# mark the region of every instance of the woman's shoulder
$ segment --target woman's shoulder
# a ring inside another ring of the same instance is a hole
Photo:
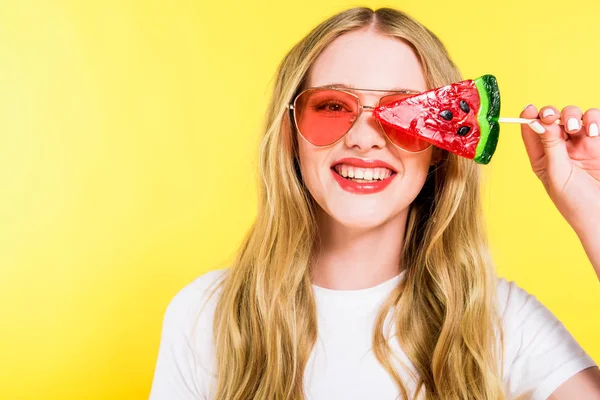
[[[556,319],[555,315],[547,308],[537,296],[525,289],[515,281],[502,277],[497,277],[497,303],[500,311],[504,318],[511,318],[520,320],[530,317],[532,313],[536,313],[541,317],[553,320]]]
[[[499,312],[502,318],[504,334],[504,368],[506,372],[505,383],[508,391],[514,397],[521,395],[535,399],[545,399],[562,383],[577,372],[597,364],[585,351],[566,327],[536,296],[519,286],[516,282],[497,277],[497,296]]]
[[[156,399],[170,398],[176,391],[180,396],[185,394],[191,398],[203,398],[208,391],[208,387],[212,374],[214,355],[214,348],[212,340],[213,319],[220,290],[219,284],[230,269],[221,269],[207,272],[199,276],[180,289],[170,300],[164,313],[163,323],[158,356],[150,399]]]
[[[211,344],[207,341],[211,338],[206,332],[212,332],[213,319],[220,291],[220,284],[227,274],[230,268],[209,271],[204,273],[185,285],[170,299],[164,313],[163,326],[163,335],[185,341],[189,343],[193,343],[200,348],[205,348]]]
[[[208,271],[200,275],[187,284],[182,288],[178,292],[173,298],[181,298],[185,299],[189,298],[193,299],[205,295],[222,282],[222,281],[226,276],[230,269],[229,267],[224,269],[219,269]]]
[[[178,320],[182,323],[192,321],[196,317],[200,316],[200,314],[213,313],[217,298],[220,291],[220,284],[226,276],[230,269],[226,268],[224,269],[212,270],[202,274],[181,288],[170,300],[167,306],[166,315]]]
[[[534,295],[531,294],[521,287],[514,281],[498,276],[497,279],[497,300],[500,311],[504,315],[507,313],[515,313],[525,303],[537,300]]]
[[[525,320],[535,316],[540,322],[545,321],[556,321],[556,317],[552,313],[535,295],[526,290],[514,281],[501,277],[497,277],[497,304],[499,312],[503,319],[505,324],[512,326],[518,326]]]
[[[179,338],[188,343],[200,358],[206,360],[212,355],[212,335],[213,319],[221,288],[220,284],[227,275],[230,268],[207,271],[184,286],[172,297],[166,308],[163,327],[165,334],[175,338]]]

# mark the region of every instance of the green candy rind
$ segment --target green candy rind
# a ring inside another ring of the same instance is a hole
[[[484,75],[474,80],[474,81],[480,97],[480,106],[477,118],[480,128],[480,139],[477,145],[475,154],[474,161],[481,164],[488,164],[496,148],[499,137],[499,125],[498,120],[500,112],[500,95],[496,79],[493,75]]]

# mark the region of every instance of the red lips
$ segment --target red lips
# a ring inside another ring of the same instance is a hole
[[[381,192],[390,184],[397,174],[395,169],[389,164],[383,161],[370,159],[366,160],[358,158],[351,157],[341,159],[333,163],[331,167],[331,170],[333,177],[343,190],[355,194],[371,194]],[[392,171],[392,175],[382,181],[364,182],[358,182],[344,178],[336,172],[334,167],[339,164],[346,164],[361,168],[386,168]]]

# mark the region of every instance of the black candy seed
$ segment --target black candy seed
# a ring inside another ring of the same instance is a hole
[[[457,134],[460,136],[464,136],[468,134],[470,132],[471,128],[467,126],[463,126],[458,129]]]
[[[461,100],[459,104],[461,109],[462,110],[466,113],[469,113],[470,109],[470,108],[466,101],[462,100]]]
[[[440,116],[444,119],[448,121],[450,121],[453,117],[453,113],[449,110],[445,110],[440,112]]]

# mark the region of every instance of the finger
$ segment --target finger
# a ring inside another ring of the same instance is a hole
[[[562,109],[561,115],[561,119],[565,130],[570,136],[575,136],[581,133],[582,123],[581,125],[582,116],[582,112],[580,108],[575,106],[568,106]]]
[[[599,135],[600,117],[600,109],[596,108],[592,108],[587,110],[583,116],[583,123],[586,133],[590,137],[596,137]]]
[[[560,118],[560,113],[558,109],[552,106],[546,106],[542,108],[541,107],[539,114],[540,118],[543,122],[547,124],[551,124],[555,122],[556,120]]]
[[[545,155],[545,151],[538,133],[535,132],[530,125],[525,124],[521,124],[521,131],[527,154],[531,164],[534,169],[541,158]],[[534,119],[538,118],[538,112],[535,106],[529,104],[521,113],[520,118],[529,118]]]
[[[570,171],[571,161],[567,149],[563,129],[559,125],[554,123],[548,124],[536,120],[527,127],[523,124],[522,127],[522,132],[534,170],[538,168],[545,168],[552,181],[557,182],[566,182]],[[531,106],[522,112],[523,118],[535,118],[536,110]],[[530,132],[536,132],[539,143],[536,144],[534,137]],[[543,151],[543,155],[540,155],[540,151]]]

